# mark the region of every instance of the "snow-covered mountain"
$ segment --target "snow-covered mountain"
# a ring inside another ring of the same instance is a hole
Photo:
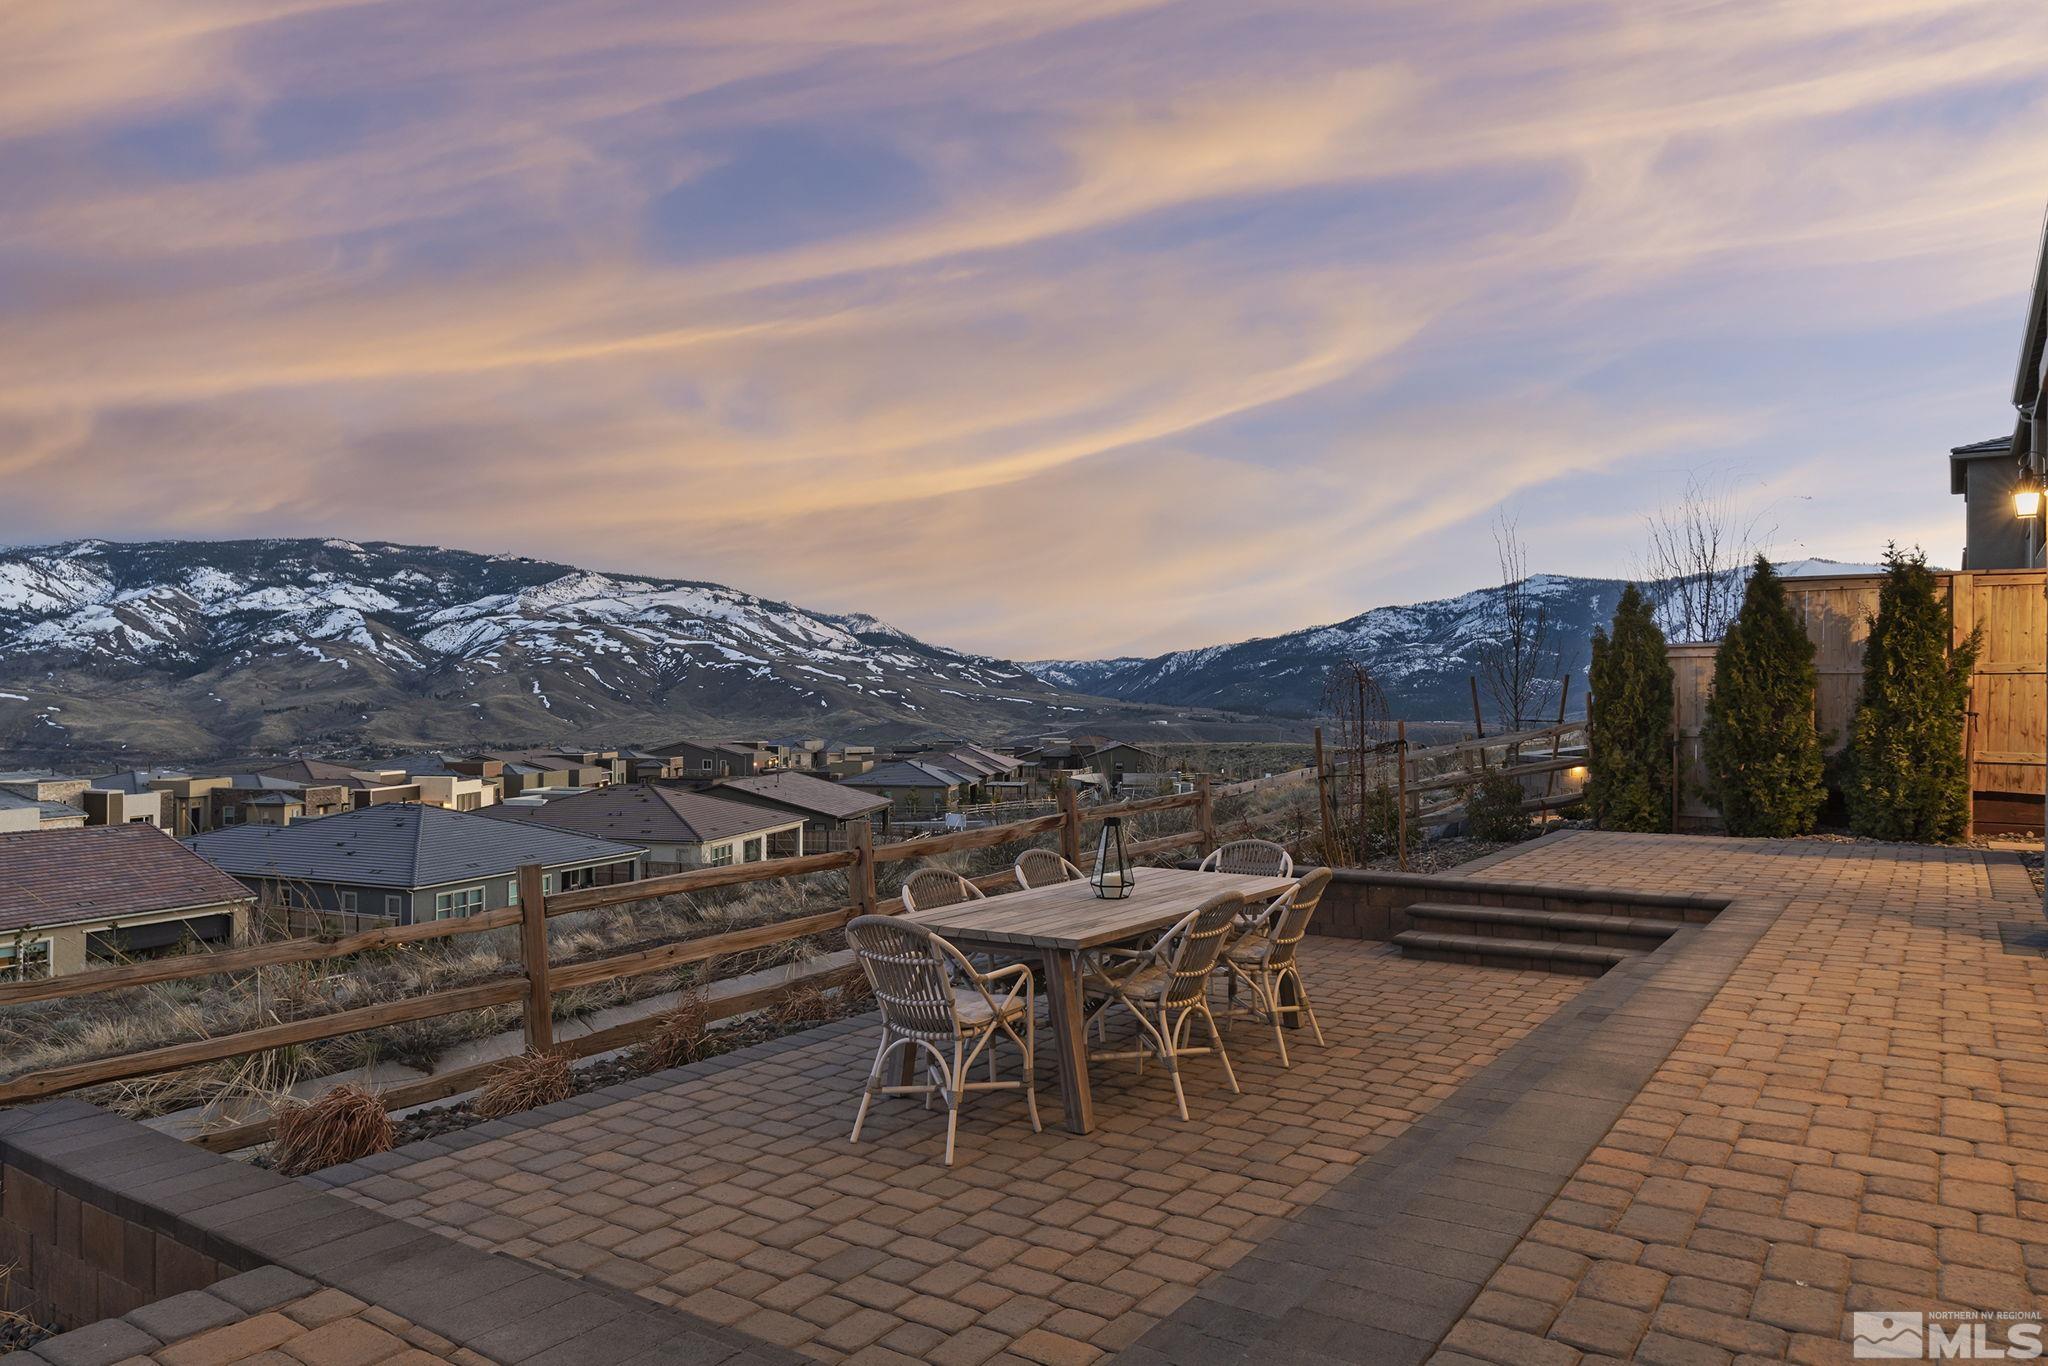
[[[1296,717],[1317,714],[1331,667],[1354,657],[1367,663],[1387,693],[1394,715],[1413,720],[1463,721],[1471,716],[1471,679],[1487,644],[1498,637],[1498,604],[1502,589],[1494,587],[1436,601],[1376,608],[1337,623],[1274,636],[1159,655],[1092,660],[1040,660],[1025,666],[1041,679],[1071,691],[1149,703],[1255,710]],[[1569,710],[1576,715],[1582,702],[1593,629],[1609,621],[1626,580],[1539,574],[1527,580],[1530,594],[1541,602],[1565,671],[1573,674]],[[1881,567],[1814,559],[1779,565],[1779,574],[1790,577],[1881,572]],[[1731,605],[1739,602],[1747,570],[1728,573],[1719,589]],[[1545,708],[1556,706],[1556,684],[1551,684]]]
[[[512,744],[574,739],[595,743],[650,743],[693,731],[902,735],[939,731],[1000,737],[1130,721],[1149,709],[1070,697],[1013,663],[929,645],[867,615],[831,615],[705,583],[599,573],[525,558],[335,539],[125,544],[85,541],[0,552],[0,751],[15,757],[77,753],[193,758],[301,744],[355,750],[418,744]]]

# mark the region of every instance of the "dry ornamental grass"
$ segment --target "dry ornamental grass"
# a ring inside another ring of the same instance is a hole
[[[492,1069],[489,1080],[471,1104],[472,1111],[485,1118],[496,1118],[553,1103],[566,1098],[572,1093],[574,1082],[569,1060],[563,1054],[528,1051]]]
[[[351,1084],[338,1085],[310,1103],[287,1101],[277,1112],[276,1139],[270,1154],[273,1167],[283,1175],[296,1176],[391,1149],[393,1142],[393,1124],[380,1099],[370,1090]]]

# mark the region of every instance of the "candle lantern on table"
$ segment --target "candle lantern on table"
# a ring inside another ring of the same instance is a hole
[[[1133,874],[1124,840],[1121,817],[1111,816],[1103,820],[1099,836],[1094,869],[1089,880],[1096,896],[1107,899],[1118,899],[1130,896],[1133,886]]]

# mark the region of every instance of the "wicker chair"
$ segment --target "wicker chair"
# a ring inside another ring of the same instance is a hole
[[[1292,876],[1293,862],[1287,851],[1279,844],[1261,840],[1241,840],[1224,844],[1209,854],[1199,866],[1199,871],[1260,876],[1287,877]]]
[[[1254,998],[1249,1008],[1272,1025],[1283,1065],[1291,1067],[1281,1017],[1291,1014],[1305,1016],[1321,1046],[1324,1040],[1299,972],[1297,950],[1312,917],[1333,876],[1328,868],[1317,868],[1297,885],[1272,902],[1246,932],[1225,948],[1215,969],[1228,978],[1232,1010],[1236,1008],[1236,988],[1243,983]],[[1282,985],[1292,981],[1293,1003],[1282,1004]]]
[[[917,1094],[944,1099],[948,1112],[945,1165],[954,1163],[959,1107],[969,1091],[1023,1090],[1034,1133],[1042,1130],[1035,1095],[1035,1027],[1033,978],[1022,964],[985,973],[977,970],[953,945],[929,931],[889,916],[861,916],[848,924],[847,937],[874,990],[883,1021],[883,1034],[869,1074],[849,1141],[857,1142],[874,1096]],[[926,1081],[897,1087],[882,1082],[890,1057],[900,1047],[925,1056]],[[1018,1046],[1022,1056],[1019,1080],[998,1080],[994,1045],[1000,1035]],[[968,1081],[970,1068],[985,1051],[988,1056],[988,1081]]]
[[[1180,1072],[1180,1059],[1213,1051],[1209,1046],[1189,1047],[1185,1041],[1197,1016],[1205,1023],[1233,1092],[1242,1093],[1207,1001],[1207,983],[1245,899],[1241,894],[1228,892],[1205,901],[1174,926],[1153,947],[1140,952],[1108,950],[1084,976],[1083,988],[1105,998],[1089,1019],[1098,1024],[1104,1013],[1119,1005],[1131,1013],[1139,1025],[1138,1049],[1126,1052],[1102,1052],[1095,1056],[1136,1058],[1141,1075],[1147,1053],[1163,1060],[1172,1079],[1180,1119],[1189,1118]]]
[[[912,912],[960,904],[968,901],[985,899],[984,894],[968,880],[948,870],[937,868],[925,868],[912,873],[905,881],[902,888],[902,899],[906,909]]]
[[[1027,890],[1062,882],[1080,880],[1085,876],[1080,869],[1053,850],[1031,849],[1019,856],[1015,864],[1015,874],[1020,887]]]

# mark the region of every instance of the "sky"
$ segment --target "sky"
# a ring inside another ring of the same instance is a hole
[[[1963,506],[1947,493],[1946,448],[2011,429],[2011,382],[2048,184],[2048,7],[2037,0],[1260,0],[388,0],[69,0],[0,11],[0,540],[331,535],[534,555],[592,568],[705,579],[826,610],[870,612],[934,641],[1020,659],[1146,653],[1284,631],[1494,580],[1493,521],[1512,516],[1537,570],[1626,576],[1643,564],[1645,518],[1704,477],[1761,521],[1779,554],[1869,561],[1892,539],[1958,562]]]

